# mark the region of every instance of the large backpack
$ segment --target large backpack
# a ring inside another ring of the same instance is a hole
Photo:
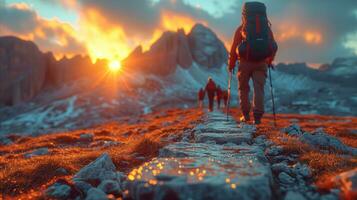
[[[266,7],[263,3],[257,2],[246,2],[243,7],[242,17],[245,22],[242,26],[242,34],[243,42],[239,45],[238,50],[239,55],[246,60],[251,61],[262,61],[274,55],[278,48],[277,44],[274,40],[270,27],[270,23],[268,20],[266,12]]]

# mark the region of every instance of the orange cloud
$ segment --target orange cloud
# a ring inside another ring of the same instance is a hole
[[[303,26],[297,25],[291,25],[281,24],[277,29],[275,32],[275,37],[278,42],[285,42],[289,40],[297,39],[301,39],[302,40],[308,44],[314,45],[318,45],[322,43],[322,41],[323,37],[321,32],[316,30],[312,31],[310,30],[306,30]]]
[[[144,41],[138,41],[142,46],[144,50],[148,50],[151,44],[155,42],[155,41],[159,39],[163,32],[168,31],[176,31],[181,28],[184,29],[185,33],[189,33],[193,26],[197,23],[201,23],[205,25],[207,25],[207,21],[199,21],[194,19],[189,16],[183,15],[168,11],[163,11],[160,18],[161,18],[159,27],[155,29],[155,30],[150,40]]]
[[[85,46],[89,55],[93,61],[99,58],[105,58],[111,60],[121,60],[127,57],[130,52],[138,45],[142,45],[144,50],[148,50],[152,44],[154,42],[166,31],[177,31],[177,29],[183,28],[187,34],[197,22],[191,17],[166,11],[162,12],[159,25],[151,34],[149,30],[135,36],[127,34],[124,28],[117,24],[113,24],[101,15],[98,11],[93,8],[87,8],[80,17],[79,24],[79,35]],[[204,24],[208,24],[205,21],[199,21]]]
[[[57,19],[48,20],[40,17],[28,4],[24,3],[18,3],[9,5],[10,11],[14,11],[19,12],[28,13],[30,14],[26,16],[31,18],[30,22],[34,24],[24,31],[20,30],[15,30],[5,24],[1,25],[0,23],[0,35],[15,35],[21,39],[34,41],[38,45],[42,51],[52,51],[57,59],[61,58],[65,55],[70,56],[80,53],[84,53],[86,52],[81,52],[83,49],[78,39],[78,35],[76,31],[70,24],[62,22]]]
[[[94,61],[99,58],[105,58],[111,60],[120,60],[124,58],[129,54],[132,47],[128,43],[128,37],[120,26],[110,24],[106,19],[102,17],[100,13],[93,9],[88,9],[81,17],[79,24],[80,25],[78,34],[83,42],[92,61]]]
[[[161,25],[163,29],[168,30],[175,31],[180,28],[183,28],[186,33],[188,33],[191,29],[198,21],[189,16],[183,15],[168,11],[163,11],[161,17]],[[203,24],[206,25],[208,24],[204,21],[201,21],[199,22]]]
[[[312,44],[320,44],[322,41],[322,35],[318,32],[314,32],[306,31],[304,34],[304,38],[307,43]]]
[[[28,4],[24,3],[12,3],[14,4],[10,4],[9,7],[14,8],[20,10],[30,10],[30,6]]]

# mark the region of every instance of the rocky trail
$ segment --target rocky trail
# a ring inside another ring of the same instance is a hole
[[[245,125],[237,127],[236,121],[230,117],[227,122],[225,114],[218,112],[208,113],[204,122],[196,127],[193,136],[188,135],[182,139],[183,141],[171,144],[160,150],[159,157],[130,172],[128,176],[129,181],[127,185],[129,196],[135,199],[236,199],[270,199],[273,195],[272,189],[273,187],[272,183],[273,179],[269,164],[262,150],[259,146],[252,144],[254,128],[253,126]]]
[[[57,182],[46,190],[46,197],[61,199],[75,198],[82,199],[115,199],[119,197],[125,199],[235,199],[325,199],[339,199],[341,190],[333,189],[327,192],[321,192],[313,182],[311,170],[308,165],[300,163],[296,154],[282,155],[282,149],[262,135],[255,137],[256,127],[252,125],[237,123],[232,116],[227,119],[225,114],[221,112],[213,112],[204,114],[202,122],[190,131],[185,131],[181,140],[170,144],[160,149],[158,156],[133,169],[127,174],[117,171],[109,155],[105,153],[75,174],[72,179],[74,184]],[[356,173],[352,171],[343,178],[354,177]]]

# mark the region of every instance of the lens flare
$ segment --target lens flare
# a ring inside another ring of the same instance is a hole
[[[120,62],[115,60],[116,61],[110,61],[108,65],[110,71],[115,72],[119,71],[121,67],[121,63]]]

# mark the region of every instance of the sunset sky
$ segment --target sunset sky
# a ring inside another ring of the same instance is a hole
[[[7,35],[15,35],[22,38],[35,41],[43,51],[53,51],[58,59],[64,55],[89,54],[93,60],[100,58],[116,59],[120,60],[126,57],[132,49],[141,44],[146,50],[164,31],[169,30],[175,31],[182,26],[187,34],[194,24],[200,22],[212,28],[229,48],[236,27],[240,24],[242,0],[89,0],[0,0],[0,36]],[[323,63],[330,62],[336,57],[357,55],[357,0],[344,0],[340,1],[332,0],[262,0],[268,6],[268,14],[273,25],[272,27],[280,47],[277,60],[285,62],[296,62]]]

